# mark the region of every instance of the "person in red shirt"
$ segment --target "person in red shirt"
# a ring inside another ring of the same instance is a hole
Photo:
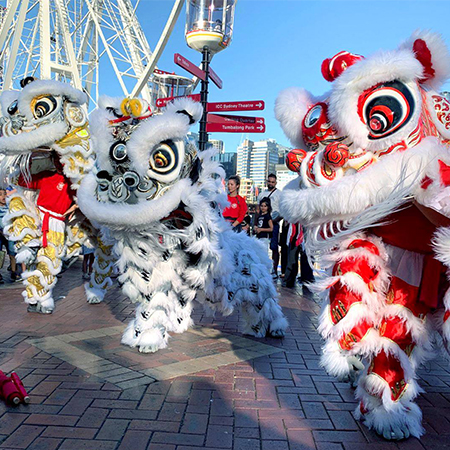
[[[231,176],[228,181],[227,188],[228,186],[228,200],[231,205],[223,210],[223,216],[227,221],[231,223],[233,230],[234,231],[238,232],[242,230],[242,223],[247,212],[248,208],[246,202],[244,198],[238,195],[239,190],[240,186],[240,180],[238,176]]]
[[[23,176],[18,179],[18,184],[26,189],[39,191],[36,202],[37,209],[41,220],[41,229],[42,237],[38,246],[30,242],[29,249],[27,256],[28,269],[22,275],[27,290],[23,293],[25,300],[29,305],[28,310],[32,312],[51,313],[54,308],[54,303],[52,292],[57,280],[57,276],[61,270],[63,257],[65,252],[66,225],[65,224],[66,216],[76,208],[74,201],[74,192],[71,188],[71,182],[64,176],[61,163],[55,153],[53,160],[56,171],[46,170],[33,175],[30,180],[25,180]]]

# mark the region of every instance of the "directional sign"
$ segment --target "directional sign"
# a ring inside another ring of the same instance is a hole
[[[196,102],[200,102],[201,100],[201,95],[199,94],[192,94],[194,95],[183,96],[171,97],[161,98],[156,100],[156,106],[159,108],[164,107],[170,102],[176,99],[181,98],[189,98]]]
[[[246,124],[237,122],[231,123],[223,122],[225,123],[206,123],[206,132],[218,132],[241,133],[265,133],[265,124]]]
[[[235,115],[215,114],[207,114],[207,123],[226,123],[235,122],[249,124],[265,124],[264,118],[260,117],[239,116]]]
[[[177,52],[174,56],[174,62],[179,66],[183,68],[193,75],[199,78],[204,81],[206,80],[206,73],[191,62],[178,53]]]
[[[264,101],[260,100],[255,101],[229,102],[212,103],[208,103],[207,108],[207,112],[223,112],[240,111],[263,110],[265,106]]]
[[[210,78],[219,89],[222,89],[223,85],[222,81],[219,77],[213,70],[210,66],[209,68],[209,76]]]

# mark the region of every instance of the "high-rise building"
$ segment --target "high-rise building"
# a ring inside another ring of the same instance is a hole
[[[227,179],[231,176],[236,175],[237,163],[237,153],[233,152],[224,152],[214,155],[213,159],[220,162],[225,171],[225,175]]]
[[[255,142],[247,139],[237,148],[237,174],[242,178],[248,178],[252,180],[255,187],[261,189],[265,187],[267,175],[271,173],[276,173],[276,166],[279,162],[279,153],[284,151],[285,147],[280,145],[273,139],[268,139]]]
[[[289,170],[285,164],[281,164],[277,164],[276,168],[277,184],[277,188],[281,190],[292,180],[296,178],[298,178],[298,174]]]
[[[216,149],[217,149],[219,154],[221,154],[225,153],[225,148],[224,144],[222,140],[209,139],[208,144],[208,145],[212,146]]]

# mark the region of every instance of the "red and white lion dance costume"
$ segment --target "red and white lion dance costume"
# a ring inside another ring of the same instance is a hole
[[[432,344],[438,331],[445,345],[450,337],[450,294],[444,296],[447,285],[443,263],[450,266],[450,228],[438,228],[421,213],[426,205],[445,225],[445,220],[436,211],[450,218],[450,147],[450,103],[437,91],[450,74],[450,55],[440,37],[431,33],[417,32],[396,50],[380,52],[367,58],[344,52],[324,61],[321,74],[332,83],[331,91],[317,98],[301,88],[282,91],[277,100],[276,115],[288,137],[298,149],[288,155],[288,165],[299,172],[299,176],[283,193],[280,205],[281,215],[291,222],[299,222],[307,227],[307,248],[310,257],[317,258],[327,273],[315,285],[325,298],[324,307],[319,319],[319,331],[326,340],[321,363],[329,373],[340,378],[357,380],[356,398],[360,401],[357,413],[367,425],[390,440],[422,435],[421,410],[413,401],[421,390],[416,380],[416,369],[433,355]]]

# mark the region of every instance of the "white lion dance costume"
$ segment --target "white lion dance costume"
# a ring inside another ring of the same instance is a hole
[[[134,320],[130,323],[123,336],[122,342],[143,352],[153,352],[166,347],[170,332],[182,333],[192,325],[191,313],[195,299],[211,310],[229,314],[238,306],[242,307],[245,333],[260,337],[267,335],[282,337],[288,324],[277,302],[277,294],[270,275],[270,261],[262,245],[242,233],[235,234],[220,214],[216,202],[222,201],[221,184],[222,169],[212,159],[212,150],[198,154],[195,145],[185,138],[190,126],[199,120],[202,110],[200,105],[185,98],[169,105],[161,115],[154,116],[136,99],[122,101],[106,98],[100,103],[104,107],[91,114],[91,127],[93,146],[97,156],[98,172],[89,174],[82,182],[78,196],[80,207],[89,219],[108,228],[116,243],[114,249],[118,258],[118,264],[123,291],[133,301],[139,303]]]
[[[93,153],[90,147],[87,117],[82,105],[86,102],[86,95],[67,84],[54,81],[35,80],[30,77],[24,81],[22,91],[5,91],[0,98],[3,116],[1,120],[0,152],[6,155],[2,161],[0,170],[3,180],[17,188],[17,192],[10,196],[9,212],[4,219],[4,230],[10,240],[15,242],[17,253],[17,262],[25,262],[28,270],[22,274],[26,288],[23,294],[31,312],[51,313],[55,307],[52,292],[62,265],[62,259],[76,254],[87,235],[87,229],[79,212],[67,225],[64,214],[76,199],[76,194],[80,181],[92,167],[94,162]]]
[[[333,82],[330,92],[317,98],[302,89],[289,89],[280,93],[276,106],[276,115],[287,135],[298,149],[289,154],[288,165],[299,172],[299,177],[283,193],[280,205],[282,216],[292,222],[300,222],[308,228],[307,243],[310,257],[318,259],[322,268],[328,269],[328,275],[316,283],[316,289],[324,292],[325,304],[319,319],[319,331],[326,340],[323,350],[322,364],[328,372],[342,379],[357,379],[356,396],[360,403],[357,413],[369,426],[388,439],[401,439],[422,434],[421,411],[414,401],[420,390],[415,378],[416,370],[425,359],[432,357],[431,344],[436,331],[442,332],[446,343],[450,337],[449,310],[443,315],[441,305],[446,283],[441,264],[434,258],[432,243],[436,227],[416,207],[414,200],[439,211],[444,203],[450,216],[448,184],[443,183],[443,165],[450,164],[450,103],[436,92],[450,74],[450,56],[440,36],[418,32],[394,51],[380,52],[368,58],[343,52],[323,62],[322,72],[326,79]],[[450,231],[444,229],[438,232],[440,257],[446,264],[450,262]],[[445,306],[450,309],[450,294],[446,294]]]

